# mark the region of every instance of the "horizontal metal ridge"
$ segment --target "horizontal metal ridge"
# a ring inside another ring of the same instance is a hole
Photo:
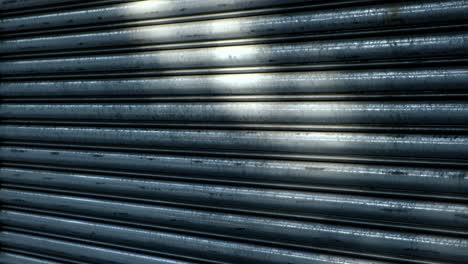
[[[126,177],[143,179],[180,181],[184,182],[197,183],[220,184],[229,186],[250,187],[255,187],[296,191],[294,190],[305,191],[350,194],[364,195],[369,196],[377,196],[418,200],[426,200],[463,203],[468,201],[468,197],[462,193],[438,191],[431,191],[427,188],[422,190],[416,188],[408,189],[369,187],[368,184],[358,185],[341,185],[341,181],[337,184],[329,185],[323,183],[307,184],[309,183],[301,184],[290,181],[278,182],[264,179],[263,181],[250,181],[246,179],[212,178],[205,177],[203,178],[180,174],[164,174],[139,171],[128,171],[107,169],[85,168],[72,168],[47,164],[12,162],[2,161],[4,168],[41,170],[56,171],[67,173],[74,173],[95,174],[111,176]],[[10,186],[32,189],[38,188],[37,186],[27,185],[7,184]],[[50,189],[53,192],[58,190]]]
[[[127,21],[119,22],[119,20],[107,23],[82,24],[84,25],[58,27],[46,28],[32,30],[11,32],[6,32],[2,35],[6,38],[18,38],[54,34],[63,34],[76,32],[110,30],[121,28],[160,25],[164,24],[181,23],[216,19],[231,18],[247,16],[263,15],[311,10],[315,10],[327,8],[335,8],[368,4],[380,3],[381,0],[350,0],[322,1],[321,0],[314,3],[301,3],[284,6],[267,7],[258,9],[252,9],[215,13],[202,14],[178,17],[174,17],[140,20]],[[118,2],[118,0],[107,0],[110,1],[114,1]],[[394,0],[398,2],[403,0]]]
[[[460,100],[464,100],[468,99],[468,93],[432,93],[423,92],[419,93],[407,93],[403,94],[393,93],[350,94],[328,94],[306,95],[240,95],[218,96],[166,96],[122,97],[56,97],[50,98],[38,97],[31,97],[9,98],[1,100],[5,103],[62,103],[135,103],[135,104],[142,103],[175,102],[173,103],[186,102],[303,102],[350,101],[410,101],[417,102],[431,100],[441,101]]]
[[[0,264],[248,264],[252,263],[279,264],[465,264],[468,253],[468,0],[331,0],[205,0],[102,0],[98,1],[52,0],[0,0],[0,51],[1,99],[0,110]]]
[[[289,35],[235,39],[175,43],[165,44],[130,46],[122,46],[104,47],[81,49],[59,50],[32,52],[23,51],[16,53],[5,54],[1,56],[3,60],[35,59],[51,57],[99,55],[125,53],[162,51],[166,50],[185,49],[203,48],[216,47],[261,44],[283,43],[312,41],[354,38],[377,37],[393,35],[408,34],[406,35],[439,32],[445,32],[466,31],[468,28],[468,24],[457,24],[453,25],[424,26],[405,28],[383,28],[376,30],[354,31],[321,33],[315,34]]]
[[[462,0],[415,2],[403,3],[377,6],[302,12],[289,14],[285,13],[274,15],[236,18],[152,26],[95,32],[79,33],[8,40],[1,41],[0,53],[9,54],[16,53],[70,49],[81,49],[103,47],[114,47],[136,45],[148,45],[217,40],[224,40],[242,38],[253,38],[287,34],[308,34],[333,31],[358,30],[367,29],[371,25],[373,30],[380,27],[393,27],[434,24],[468,20],[468,13],[464,10],[468,9],[468,3]]]
[[[93,7],[81,10],[74,10],[62,12],[34,15],[29,15],[21,17],[6,18],[1,22],[0,32],[22,31],[44,29],[58,27],[108,23],[150,19],[190,16],[202,14],[218,13],[225,12],[282,6],[294,4],[306,3],[306,0],[258,0],[254,1],[240,0],[236,1],[224,0],[206,0],[201,2],[194,0],[188,0],[180,2],[174,2],[170,0],[149,0],[145,1],[130,1],[126,3],[119,4],[100,7]]]
[[[234,255],[227,250],[221,250],[236,242],[214,239],[167,232],[120,226],[67,218],[34,214],[8,210],[1,213],[1,223],[10,226],[75,237],[132,246],[138,246],[152,250],[156,249],[182,255],[187,254],[191,251],[205,258],[225,261],[232,257],[231,262],[239,263],[246,257],[242,254],[247,244],[239,243],[235,246],[238,250]],[[366,248],[365,253],[370,247],[378,248],[376,253],[386,253],[386,246],[398,247],[400,243],[411,243],[412,250],[405,249],[401,246],[402,255],[408,256],[415,252],[425,251],[422,255],[417,253],[412,257],[421,257],[425,260],[445,260],[458,262],[454,257],[464,258],[465,253],[468,246],[468,241],[461,239],[420,235],[416,241],[411,234],[392,234],[386,233],[377,234],[370,231],[354,229],[345,231],[324,226],[320,227],[316,225],[311,231],[312,233],[329,232],[337,236],[363,236],[367,238],[356,238],[359,242],[353,241],[349,242],[358,244],[361,249]],[[277,255],[271,252],[283,250],[272,248],[269,253],[261,252],[262,246],[256,245],[253,255]],[[339,247],[340,240],[345,238],[336,238],[338,242],[325,238],[332,246]],[[267,263],[280,263],[272,256],[267,260]],[[210,246],[211,250],[202,249],[204,245]],[[278,226],[282,226],[288,223],[282,223]],[[302,227],[305,235],[306,228]],[[223,255],[228,258],[223,259]],[[317,237],[315,242],[319,241]],[[372,242],[369,240],[378,240]],[[412,244],[408,239],[413,241]]]
[[[25,126],[1,125],[0,130],[0,139],[14,141],[27,141],[32,139],[37,142],[45,142],[81,145],[102,145],[153,148],[205,150],[271,153],[281,153],[321,155],[368,156],[385,157],[402,157],[434,159],[464,159],[463,155],[468,152],[468,137],[457,135],[435,135],[348,133],[322,132],[258,131],[201,130],[179,129],[157,129],[82,127],[32,126]],[[467,112],[464,117],[468,117]]]
[[[4,61],[0,66],[0,74],[7,75],[20,75],[54,73],[98,72],[156,70],[186,69],[220,67],[271,66],[279,65],[317,63],[396,59],[401,59],[427,57],[461,56],[468,55],[468,50],[466,46],[468,35],[464,32],[459,33],[441,34],[427,34],[412,36],[401,36],[382,38],[372,38],[309,42],[301,43],[273,44],[249,45],[224,47],[174,50],[129,54],[92,56],[12,61]]]
[[[6,205],[4,211],[11,211],[48,216],[53,216],[93,222],[120,226],[140,229],[144,229],[150,231],[159,231],[200,236],[205,237],[245,243],[250,243],[258,245],[271,246],[296,250],[317,251],[329,254],[336,254],[355,258],[357,257],[374,259],[388,261],[398,261],[398,263],[413,264],[427,264],[428,262],[422,259],[414,257],[410,260],[398,256],[394,256],[386,254],[374,254],[367,252],[350,251],[345,249],[335,248],[316,247],[308,245],[288,243],[295,234],[286,235],[285,240],[278,243],[275,239],[282,236],[277,236],[273,239],[267,240],[262,240],[265,234],[256,237],[236,236],[230,233],[247,233],[244,231],[250,228],[237,228],[237,231],[233,232],[231,227],[221,233],[217,234],[200,231],[191,230],[158,225],[158,223],[148,224],[140,222],[121,220],[114,217],[110,218],[101,218],[99,217],[54,211],[55,212],[39,209],[26,209],[21,207]],[[31,229],[26,229],[14,227],[14,224],[6,227],[7,230],[38,234],[51,235],[51,233],[38,232]],[[301,227],[300,222],[294,221],[286,221],[284,222],[280,219],[275,218],[270,220],[280,223],[292,224],[299,223],[299,228]],[[313,228],[314,224],[302,222],[306,227],[309,226]],[[437,239],[442,236],[423,236],[428,238],[432,237]],[[143,253],[148,250],[140,248],[136,248]],[[66,237],[55,234],[51,237]],[[114,246],[125,248],[123,244]],[[239,215],[232,215],[234,220]],[[213,222],[224,222],[217,219]],[[218,225],[215,226],[211,223],[217,231]],[[286,232],[291,230],[289,228],[285,228]],[[98,243],[106,246],[105,242]],[[97,240],[87,240],[93,242]],[[440,262],[430,262],[431,264]],[[181,221],[187,223],[189,221]],[[393,234],[400,234],[398,232]],[[82,241],[85,239],[78,239]]]
[[[206,20],[241,17],[246,16],[262,15],[329,8],[336,8],[369,4],[382,3],[382,0],[343,0],[325,1],[321,0],[312,2],[303,0],[271,1],[266,0],[251,2],[243,0],[234,2],[229,0],[217,1],[204,1],[204,4],[212,7],[208,8],[192,0],[182,2],[185,6],[176,6],[170,1],[150,1],[126,1],[131,3],[108,5],[104,2],[102,7],[91,7],[80,10],[62,10],[62,12],[51,12],[44,14],[27,13],[22,17],[8,17],[4,19],[6,23],[0,31],[4,31],[4,36],[8,38],[15,37],[29,37],[35,35],[57,34],[88,31],[111,30],[120,28],[189,22]],[[38,19],[42,23],[35,23]],[[216,3],[223,6],[215,6]]]
[[[353,187],[377,190],[392,190],[404,192],[409,192],[410,190],[436,194],[451,193],[461,195],[466,195],[468,187],[468,172],[464,169],[451,168],[447,166],[439,168],[403,166],[389,166],[366,164],[359,164],[359,160],[352,164],[342,163],[275,160],[227,157],[193,156],[183,155],[113,152],[108,151],[69,149],[20,147],[16,146],[3,146],[0,150],[0,157],[5,162],[24,162],[47,165],[66,166],[73,164],[79,168],[117,170],[163,174],[169,174],[196,179],[211,179],[215,180],[267,184],[287,184],[301,186],[330,186]]]
[[[117,264],[150,264],[196,264],[193,262],[181,261],[153,256],[106,248],[102,247],[67,241],[49,238],[41,236],[25,234],[16,232],[6,231],[2,231],[0,234],[0,241],[3,246],[30,251],[41,254],[69,258],[74,260],[85,261],[89,263],[99,264],[111,261]]]
[[[84,145],[68,144],[50,143],[30,141],[11,141],[3,140],[4,146],[16,148],[21,153],[23,148],[35,148],[62,150],[66,150],[73,149],[79,151],[106,152],[110,151],[114,152],[129,153],[135,154],[135,153],[155,155],[170,155],[196,157],[202,156],[207,157],[236,158],[259,159],[264,160],[268,159],[275,160],[318,162],[358,163],[363,164],[389,165],[406,166],[424,166],[434,168],[445,168],[449,167],[456,168],[468,168],[466,161],[459,159],[421,159],[409,157],[397,158],[392,157],[364,156],[311,155],[280,153],[252,152],[225,151],[203,150],[155,148],[129,147],[97,145]]]
[[[312,72],[291,72],[240,74],[199,75],[125,79],[121,78],[90,80],[83,79],[54,81],[50,80],[13,82],[3,82],[0,91],[0,96],[4,98],[19,97],[34,97],[51,99],[59,97],[92,97],[115,96],[205,96],[248,95],[314,95],[340,93],[360,94],[379,93],[402,93],[431,92],[435,93],[468,92],[466,85],[468,81],[468,67],[433,67],[431,68],[399,69],[365,70],[322,71]]]
[[[68,262],[60,262],[49,260],[44,259],[28,255],[19,254],[18,252],[11,251],[11,249],[2,247],[2,251],[0,254],[0,263],[5,264],[71,264]]]
[[[62,5],[60,4],[67,5],[73,3],[79,2],[79,0],[25,0],[17,1],[5,0],[1,0],[0,3],[0,10],[3,12],[7,13],[12,10],[23,9],[30,9],[37,8],[42,6],[57,5]],[[97,2],[96,0],[93,2]],[[90,1],[88,2],[92,2],[94,1]]]
[[[444,241],[440,247],[466,247],[467,242],[465,238],[459,238],[419,233],[414,230],[403,232],[387,229],[381,229],[339,224],[321,223],[314,220],[310,221],[288,220],[276,217],[254,216],[172,207],[157,205],[149,205],[73,196],[69,196],[5,189],[5,193],[0,197],[9,197],[1,200],[12,205],[18,205],[33,209],[43,209],[55,211],[38,211],[42,214],[46,213],[78,219],[88,219],[105,223],[112,223],[127,226],[132,226],[180,232],[188,232],[194,234],[211,235],[226,239],[230,238],[274,244],[308,248],[308,247],[339,252],[343,250],[363,255],[370,254],[383,254],[390,258],[392,254],[418,256],[424,259],[431,259],[422,252],[424,245],[435,246],[440,242]],[[21,224],[22,219],[15,223],[11,220],[10,225],[17,226]],[[405,247],[411,247],[415,251],[406,251]],[[19,207],[13,210],[23,210]],[[40,220],[34,223],[40,225]]]
[[[117,121],[79,121],[49,120],[45,119],[41,120],[15,119],[2,119],[2,124],[9,125],[25,125],[54,126],[91,127],[114,128],[144,128],[149,129],[153,128],[203,129],[235,130],[270,131],[298,131],[321,132],[350,132],[373,133],[389,133],[412,134],[434,134],[446,135],[444,134],[456,135],[467,134],[468,127],[464,126],[415,126],[401,125],[397,127],[389,125],[371,126],[373,125],[315,125],[289,124],[247,123],[232,123],[210,122],[184,122],[132,121],[121,122]]]
[[[341,63],[339,62],[331,63],[292,65],[261,66],[251,67],[231,67],[194,69],[158,70],[154,70],[134,72],[100,72],[78,73],[69,73],[65,74],[59,73],[53,73],[33,75],[2,76],[2,81],[28,81],[32,80],[36,81],[77,80],[90,80],[103,79],[108,80],[114,78],[118,79],[125,78],[145,78],[173,76],[202,75],[227,74],[262,73],[298,72],[313,71],[324,71],[361,70],[365,69],[369,70],[384,69],[405,69],[413,67],[432,67],[467,66],[468,58],[461,56],[457,58],[422,58],[406,60],[363,61],[359,62],[349,62]]]
[[[301,215],[322,215],[336,217],[353,218],[427,226],[439,226],[441,222],[445,228],[464,230],[467,224],[468,207],[462,204],[443,202],[423,201],[382,197],[370,197],[359,195],[282,190],[274,189],[180,182],[162,180],[136,179],[89,174],[30,170],[24,169],[13,169],[3,168],[1,172],[2,181],[6,183],[38,185],[50,188],[78,190],[92,193],[115,194],[137,198],[161,200],[199,204],[237,208],[241,209],[280,212]]]
[[[68,258],[60,257],[56,256],[46,255],[35,252],[31,252],[31,251],[14,248],[7,247],[3,247],[2,250],[7,253],[14,254],[25,257],[29,257],[35,259],[47,260],[52,261],[56,261],[50,264],[90,264],[80,261],[76,260],[72,260]],[[11,263],[14,264],[19,264],[17,263]],[[23,264],[23,262],[18,263]],[[35,264],[37,263],[32,263]],[[50,263],[45,263],[48,264]]]
[[[111,121],[130,122],[134,121],[153,122],[212,122],[249,124],[250,123],[258,124],[325,125],[408,125],[438,126],[451,125],[466,125],[468,118],[468,103],[464,100],[442,101],[420,101],[412,102],[390,101],[376,101],[356,102],[344,101],[322,102],[183,102],[162,102],[156,103],[144,102],[136,104],[128,103],[56,103],[52,102],[40,103],[5,103],[0,106],[0,117],[4,119],[66,121]]]
[[[201,239],[193,237],[162,232],[154,233],[148,233],[138,236],[138,240],[147,242],[139,248],[127,247],[131,250],[134,249],[138,252],[144,252],[160,254],[164,256],[172,256],[182,258],[188,257],[182,251],[189,252],[193,255],[190,258],[200,263],[215,263],[219,264],[224,263],[250,263],[256,261],[270,264],[283,263],[289,259],[294,260],[297,264],[314,263],[353,263],[364,263],[368,264],[373,263],[392,263],[394,262],[374,261],[335,255],[330,255],[319,252],[293,250],[241,243],[221,241],[213,239]],[[11,234],[15,234],[15,238],[22,244],[27,244],[25,237],[37,237],[42,240],[46,240],[49,245],[51,241],[57,241],[56,238],[46,238],[41,236],[47,234],[42,232],[40,236],[36,235],[29,235],[13,232],[8,230],[16,230],[13,228],[9,228],[3,233]],[[125,254],[130,251],[123,251],[125,245],[117,245],[104,242],[96,242],[97,246],[115,246],[114,251],[121,252]],[[60,237],[71,241],[65,244],[76,244],[77,239],[71,237],[60,235],[54,235],[50,237]],[[127,228],[121,228],[115,234],[115,240],[119,239],[119,231],[125,232]],[[55,249],[44,249],[48,251],[59,251]],[[186,248],[180,248],[185,245],[189,247]],[[149,250],[147,246],[153,246]],[[230,245],[236,249],[233,251]],[[167,263],[165,262],[153,262],[156,263]],[[104,232],[109,230],[101,229]],[[21,231],[29,233],[27,230]],[[95,235],[99,235],[99,230]]]
[[[61,12],[68,12],[72,10],[88,8],[95,8],[101,6],[130,2],[137,0],[96,0],[90,1],[68,0],[63,1],[61,0],[53,0],[53,2],[50,2],[45,5],[36,5],[39,4],[43,4],[45,1],[34,1],[36,0],[28,1],[12,1],[4,0],[14,5],[11,6],[0,6],[2,13],[0,16],[4,19],[15,17],[36,15],[43,14],[50,12],[56,13]]]
[[[109,249],[124,253],[132,253],[140,255],[150,256],[154,256],[169,261],[174,260],[185,261],[190,263],[205,264],[227,264],[227,262],[216,261],[205,258],[201,259],[194,256],[185,256],[178,254],[174,254],[156,249],[147,249],[139,247],[134,247],[125,245],[88,239],[63,235],[56,233],[45,232],[11,226],[4,226],[4,232],[19,233],[25,235],[68,242]]]
[[[142,53],[115,55],[107,55],[83,57],[27,60],[13,61],[5,61],[0,64],[0,74],[7,75],[15,75],[57,73],[131,71],[163,69],[163,70],[220,67],[269,66],[289,64],[318,63],[389,59],[396,58],[401,59],[408,58],[448,56],[461,56],[468,55],[468,50],[466,46],[468,34],[463,33],[439,34],[430,34],[411,36],[403,36],[383,38],[371,38],[328,41],[320,41],[300,43],[249,45],[225,47],[173,50]]]
[[[46,204],[41,203],[32,203],[27,199],[17,199],[16,193],[20,192],[22,197],[26,193],[28,197],[32,198],[36,197],[41,200],[42,195],[50,195],[68,197],[75,197],[81,199],[93,199],[111,201],[123,204],[129,203],[152,207],[153,206],[159,206],[191,210],[205,211],[213,213],[239,214],[246,216],[271,218],[295,221],[310,222],[342,226],[359,227],[363,227],[378,230],[409,232],[440,236],[461,237],[465,238],[468,237],[468,231],[464,230],[433,226],[414,225],[405,223],[370,221],[358,218],[332,217],[329,215],[303,215],[272,211],[264,211],[231,207],[224,207],[221,205],[212,205],[178,202],[166,200],[150,200],[146,199],[129,197],[73,191],[39,187],[24,185],[4,184],[4,189],[8,191],[9,199],[5,199],[4,208],[8,209],[47,214],[67,217],[69,213],[63,206],[52,212],[47,208]],[[153,225],[149,223],[129,221],[124,217],[103,218],[101,217],[76,213],[71,213],[76,218],[102,222],[115,223],[121,225],[137,227],[162,229],[171,231],[195,233],[196,234],[208,235],[207,233],[194,230],[190,231],[172,227]],[[269,241],[270,244],[287,245],[302,248],[308,248],[308,246],[302,246],[298,244],[280,243]],[[229,236],[223,235],[225,238],[230,237],[235,240],[234,236]],[[339,251],[344,253],[345,248]],[[44,199],[45,203],[50,199]]]

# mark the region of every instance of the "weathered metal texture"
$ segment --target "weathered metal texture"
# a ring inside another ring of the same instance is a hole
[[[457,135],[452,136],[383,134],[357,133],[304,132],[282,131],[247,131],[175,129],[98,128],[25,126],[0,126],[0,139],[14,141],[26,141],[32,138],[36,141],[56,143],[87,145],[103,145],[154,148],[167,148],[201,150],[250,151],[276,153],[323,155],[355,155],[405,157],[442,158],[449,159],[467,159],[463,155],[468,152],[468,137]],[[468,111],[462,111],[458,108],[448,108],[453,109],[468,121]],[[437,118],[436,114],[426,114],[428,118]],[[376,107],[378,111],[390,114]],[[452,113],[451,120],[456,120]],[[413,107],[420,110],[423,106],[417,107]],[[366,117],[373,118],[368,113]],[[325,116],[315,113],[322,118]],[[441,106],[433,108],[439,110]],[[423,117],[418,119],[423,122]],[[441,118],[445,114],[440,114]]]
[[[0,10],[4,12],[6,12],[12,10],[40,7],[57,4],[64,4],[76,2],[80,1],[78,0],[12,0],[1,0],[0,3]]]
[[[103,264],[202,263],[219,264],[274,263],[362,264],[396,263],[413,264],[464,264],[468,258],[468,105],[467,30],[468,0],[371,1],[361,0],[326,1],[228,0],[88,1],[0,1],[2,39],[0,43],[0,73],[7,81],[1,82],[0,169],[0,226],[0,264]]]
[[[405,93],[418,92],[428,92],[440,93],[468,91],[468,67],[439,67],[434,68],[387,70],[334,71],[310,72],[233,74],[180,76],[152,78],[128,79],[75,80],[4,82],[0,91],[0,97],[79,97],[85,94],[89,96],[177,96],[190,95],[194,96],[211,95],[279,95],[302,94],[326,94],[335,93],[356,94],[401,92]]]
[[[65,58],[17,60],[3,62],[0,66],[0,75],[15,75],[88,72],[121,71],[137,71],[221,67],[235,67],[324,63],[369,60],[402,59],[455,56],[468,56],[468,33],[453,33],[371,38],[339,40],[333,40],[280,44],[266,44],[222,47],[172,50],[118,55],[103,55]]]
[[[113,169],[140,172],[153,172],[189,176],[194,179],[201,178],[209,178],[224,181],[253,182],[261,185],[275,183],[294,185],[303,187],[324,186],[351,186],[356,188],[385,189],[404,191],[413,190],[434,193],[457,193],[461,195],[466,193],[468,186],[468,171],[463,169],[443,168],[445,169],[396,166],[385,166],[358,164],[335,163],[253,159],[172,155],[162,154],[124,153],[120,152],[73,150],[38,148],[10,147],[5,146],[0,149],[0,158],[5,161],[20,162],[27,162],[65,166],[72,164],[79,167],[92,168]]]
[[[86,239],[91,239],[105,242],[122,244],[134,247],[140,247],[155,251],[166,250],[174,254],[192,254],[199,257],[225,261],[230,259],[247,261],[260,260],[266,263],[284,263],[284,261],[297,261],[294,263],[309,263],[314,260],[318,263],[330,263],[326,256],[308,254],[304,252],[284,251],[266,248],[259,246],[252,246],[242,243],[228,243],[215,239],[208,239],[195,236],[186,236],[164,231],[154,231],[137,228],[128,228],[94,222],[73,220],[61,217],[55,217],[11,211],[5,211],[0,215],[0,220],[3,224],[64,235],[71,235]],[[354,236],[364,236],[360,238],[354,238],[358,241],[365,240],[366,245],[361,243],[362,249],[368,244],[367,250],[379,246],[386,251],[390,245],[400,247],[409,246],[412,252],[429,252],[437,259],[444,260],[448,257],[449,261],[453,256],[457,256],[461,259],[468,257],[468,240],[450,239],[442,237],[430,237],[422,235],[414,240],[414,235],[388,236],[358,229],[342,230],[323,226],[319,227],[315,226],[315,230],[333,233],[354,234]],[[331,236],[324,235],[324,239],[338,247],[333,241]],[[338,259],[330,261],[332,263],[343,263]],[[343,238],[339,236],[338,243],[343,243]],[[429,254],[423,253],[423,257],[428,258]],[[400,250],[403,252],[408,251],[408,248]],[[304,228],[303,232],[311,231]],[[349,243],[356,243],[356,240]],[[354,263],[351,259],[349,263]],[[236,248],[235,252],[232,248]]]
[[[48,28],[106,23],[153,19],[158,19],[172,17],[190,16],[194,15],[244,10],[260,8],[263,8],[309,2],[306,0],[257,0],[253,1],[247,0],[206,0],[202,1],[192,0],[180,0],[176,2],[171,0],[147,0],[143,1],[131,1],[121,4],[74,11],[36,15],[4,19],[1,24],[0,32],[7,32],[29,30],[34,30]]]
[[[282,244],[299,244],[317,248],[329,248],[355,250],[363,254],[367,252],[393,254],[426,258],[429,251],[433,259],[449,258],[457,251],[462,252],[466,251],[467,239],[456,239],[443,236],[434,236],[407,232],[385,231],[373,228],[351,227],[338,224],[324,224],[278,218],[253,216],[205,211],[165,206],[151,206],[132,203],[112,202],[112,201],[69,196],[57,195],[35,192],[16,191],[6,189],[0,193],[2,202],[19,206],[28,206],[50,210],[60,210],[69,213],[85,213],[97,217],[110,217],[120,221],[138,222],[145,226],[167,227],[171,230],[183,230],[219,236],[241,237],[249,240],[272,241]],[[1,223],[9,223],[15,226],[24,226],[28,225],[45,226],[43,222],[45,217],[24,214],[24,217],[14,216],[22,213],[14,212],[5,212],[1,218]],[[14,223],[15,218],[21,219]],[[311,241],[310,237],[315,237]]]
[[[6,103],[0,106],[0,117],[7,119],[37,119],[62,120],[127,121],[161,121],[184,122],[226,122],[249,123],[308,124],[337,125],[342,124],[409,125],[461,125],[466,124],[468,117],[468,104],[464,101],[457,101],[443,102],[437,101],[427,102],[368,102],[231,102],[225,103],[221,102],[179,103],[175,102],[167,103],[46,103],[36,104],[32,103],[10,104]]]
[[[78,242],[71,242],[66,240],[54,239],[44,236],[33,235],[11,231],[2,231],[0,234],[0,240],[5,247],[12,247],[20,250],[37,252],[42,254],[67,258],[70,258],[87,263],[105,263],[126,264],[130,263],[141,264],[195,264],[196,262],[177,261],[177,260],[158,257],[122,251],[104,247],[96,246]]]
[[[174,233],[162,232],[151,232],[132,228],[120,227],[76,220],[68,221],[62,218],[61,224],[49,222],[54,218],[49,218],[42,224],[41,231],[51,231],[58,234],[63,233],[68,234],[72,233],[77,236],[95,240],[108,240],[112,243],[128,244],[128,240],[133,241],[129,246],[140,247],[156,252],[166,250],[169,254],[178,256],[188,253],[192,254],[194,258],[203,258],[220,261],[262,261],[262,263],[284,263],[288,260],[298,264],[315,263],[321,264],[330,263],[368,263],[383,264],[389,262],[371,261],[365,261],[358,259],[331,256],[324,254],[316,254],[303,251],[269,248],[258,245],[250,245],[245,243],[227,242],[221,240],[182,235]],[[72,255],[78,256],[80,260],[90,261],[92,263],[101,263],[97,261],[117,263],[189,263],[146,256],[138,254],[123,254],[118,251],[48,238],[7,231],[2,231],[0,235],[0,241],[6,245],[28,250],[32,248],[40,250],[41,252],[66,256]],[[32,228],[25,221],[26,227]],[[56,229],[53,231],[47,228]]]
[[[138,198],[162,200],[190,203],[198,203],[210,206],[233,207],[247,210],[274,211],[278,213],[305,215],[325,215],[338,218],[358,218],[370,221],[379,220],[405,224],[417,224],[431,226],[442,225],[448,227],[462,229],[467,226],[468,207],[464,204],[427,202],[397,199],[368,197],[355,195],[327,194],[316,192],[285,191],[261,188],[233,187],[218,185],[173,182],[169,181],[134,180],[127,178],[112,178],[94,175],[66,174],[42,172],[20,171],[11,172],[2,170],[2,175],[7,183],[25,184],[44,187],[85,191],[91,193],[116,194]],[[11,176],[17,174],[21,176]]]
[[[339,31],[373,29],[377,27],[390,27],[394,25],[402,26],[406,25],[447,23],[454,21],[468,19],[468,3],[463,0],[440,2],[440,1],[408,3],[401,3],[375,7],[348,8],[340,10],[313,11],[252,17],[244,17],[236,18],[161,25],[87,33],[78,33],[47,37],[25,38],[1,41],[0,53],[32,52],[37,51],[76,49],[117,46],[166,44],[173,43],[262,37],[286,34],[301,34],[306,33],[310,34],[331,31]]]
[[[0,259],[1,263],[6,264],[60,264],[60,262],[52,261],[47,260],[34,257],[29,257],[25,255],[21,254],[13,253],[1,252],[0,255]]]

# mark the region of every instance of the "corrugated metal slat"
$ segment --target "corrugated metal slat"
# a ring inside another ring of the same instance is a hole
[[[143,1],[1,0],[0,43],[1,104],[0,145],[0,226],[0,264],[161,264],[242,264],[246,263],[295,264],[466,264],[468,259],[468,0],[424,0],[402,1],[360,0],[255,0],[147,0]]]

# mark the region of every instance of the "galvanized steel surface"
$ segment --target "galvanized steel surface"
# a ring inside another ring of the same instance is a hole
[[[73,11],[43,14],[9,18],[4,19],[0,28],[0,32],[4,32],[45,29],[49,28],[73,26],[101,23],[122,22],[138,20],[158,19],[165,18],[190,16],[194,15],[246,10],[260,8],[266,8],[278,6],[287,6],[292,4],[305,3],[310,2],[306,0],[214,0],[195,1],[197,0],[180,0],[176,1],[168,0],[145,0],[143,1],[126,1],[127,3]],[[54,2],[65,2],[62,0]],[[319,0],[312,2],[323,2]],[[50,2],[49,0],[45,0],[44,2]]]
[[[112,1],[21,1],[0,1],[2,16],[0,30],[5,36],[0,42],[0,73],[6,80],[1,83],[0,130],[0,183],[1,264],[83,264],[214,263],[221,264],[253,263],[384,264],[388,263],[427,264],[465,264],[468,258],[468,103],[467,36],[468,0],[368,1],[242,0]]]
[[[0,49],[0,53],[15,53],[23,51],[31,52],[39,51],[117,46],[166,44],[171,43],[232,39],[241,38],[251,38],[287,34],[310,34],[330,31],[345,32],[349,30],[359,31],[367,28],[399,26],[419,24],[426,25],[462,20],[468,18],[468,2],[459,0],[443,2],[437,1],[418,3],[397,4],[375,7],[345,8],[338,10],[313,11],[284,14],[235,18],[151,26],[87,33],[69,34],[47,37],[23,38],[3,41]],[[206,0],[201,4],[208,4]],[[396,11],[398,8],[398,15],[395,15]],[[10,27],[6,21],[6,27]]]
[[[169,174],[168,178],[175,175],[198,179],[208,178],[219,181],[243,181],[261,184],[277,183],[295,185],[303,187],[338,186],[352,186],[356,188],[425,191],[433,193],[457,193],[461,195],[467,191],[468,171],[464,169],[444,168],[445,169],[420,167],[374,165],[321,162],[309,162],[285,160],[271,160],[248,158],[197,156],[174,154],[157,154],[118,152],[105,151],[65,150],[58,148],[39,148],[11,147],[5,146],[0,149],[2,160],[21,163],[26,162],[64,166],[71,164],[86,168],[92,168],[115,169],[136,172],[155,172]]]
[[[462,251],[466,251],[467,241],[463,239],[452,239],[447,236],[439,236],[421,235],[416,237],[410,232],[383,231],[375,228],[364,228],[348,227],[342,224],[332,224],[310,223],[302,221],[268,217],[256,217],[239,214],[229,214],[217,212],[209,213],[192,209],[181,209],[160,205],[148,206],[131,203],[114,202],[107,200],[44,194],[39,192],[24,192],[5,190],[2,194],[2,199],[20,206],[31,206],[38,208],[52,209],[67,205],[74,205],[64,211],[72,214],[85,212],[96,217],[114,217],[120,221],[138,221],[143,227],[156,226],[167,230],[178,231],[183,230],[187,231],[194,230],[202,234],[221,233],[226,236],[237,238],[275,242],[279,244],[301,244],[316,248],[322,248],[334,245],[364,254],[371,249],[376,253],[387,253],[400,254],[405,251],[406,244],[401,241],[410,241],[414,251],[410,254],[422,256],[428,253],[422,248],[429,248],[440,258],[448,258],[458,250],[463,255]],[[32,216],[26,215],[16,222],[11,224],[17,226],[38,224],[42,221],[40,216],[33,222],[29,222]],[[8,222],[7,218],[8,212],[2,218],[2,222]],[[15,198],[23,201],[15,202]],[[25,221],[30,223],[21,224]],[[311,241],[310,237],[315,237]]]
[[[427,102],[423,101],[411,102],[337,102],[332,102],[208,102],[182,103],[178,102],[127,103],[22,103],[11,104],[5,103],[0,108],[0,117],[7,119],[69,120],[78,121],[149,121],[168,122],[172,121],[183,122],[230,122],[245,123],[306,124],[338,125],[342,124],[411,125],[451,125],[462,124],[468,120],[468,105],[466,101],[459,101],[443,102],[437,101]]]
[[[64,58],[17,60],[4,61],[0,66],[0,75],[18,75],[89,72],[110,72],[162,70],[179,69],[190,69],[224,67],[242,67],[307,64],[336,62],[343,63],[352,61],[398,59],[425,58],[455,56],[468,56],[468,33],[428,34],[421,35],[338,40],[327,40],[312,42],[307,42],[280,44],[266,44],[222,47],[187,49],[171,50],[118,55],[102,55]]]
[[[77,0],[1,0],[0,3],[0,9],[1,11],[6,13],[8,11],[22,9],[32,8],[39,7],[43,7],[48,5],[61,4],[65,4],[79,1]]]
[[[417,157],[451,159],[467,159],[463,156],[468,150],[468,137],[457,135],[452,136],[422,135],[405,135],[358,133],[295,132],[263,131],[236,131],[218,130],[202,131],[198,130],[162,129],[85,128],[67,127],[50,127],[36,126],[32,127],[6,126],[0,126],[0,138],[5,140],[20,141],[27,141],[33,137],[35,141],[84,145],[101,145],[155,148],[168,148],[200,150],[251,151],[277,153],[339,155],[355,155],[405,157]],[[468,118],[468,112],[463,116]]]
[[[433,67],[432,68],[404,69],[345,71],[318,71],[314,72],[230,74],[183,76],[148,78],[118,79],[38,81],[6,82],[2,83],[1,96],[6,98],[17,97],[44,97],[50,99],[54,97],[69,97],[80,98],[85,93],[89,96],[101,97],[106,96],[182,96],[186,95],[197,96],[236,95],[268,95],[341,94],[389,93],[394,92],[406,93],[429,92],[437,93],[464,92],[468,81],[468,67]]]
[[[0,259],[1,263],[10,264],[60,264],[60,262],[52,261],[41,259],[30,257],[21,254],[13,253],[9,253],[3,252],[1,253],[0,254]]]

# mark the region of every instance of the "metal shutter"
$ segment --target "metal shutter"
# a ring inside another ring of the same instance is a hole
[[[225,0],[70,1],[63,0],[1,0],[1,60],[0,155],[1,243],[0,264],[62,264],[66,263],[153,264],[224,263],[301,264],[468,263],[468,26],[468,0],[407,1]]]

